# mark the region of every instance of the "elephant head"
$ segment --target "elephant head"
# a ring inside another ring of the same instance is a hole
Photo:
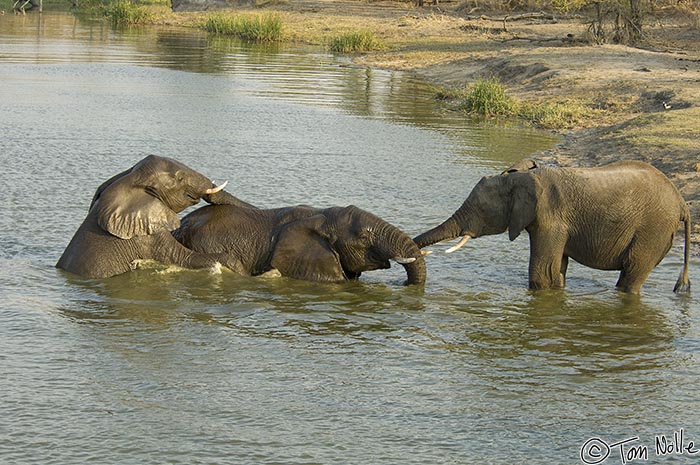
[[[358,278],[363,271],[389,268],[392,259],[404,267],[408,276],[407,284],[424,284],[426,276],[425,263],[420,251],[410,237],[394,226],[372,214],[353,206],[319,209],[306,206],[289,207],[266,210],[257,210],[220,205],[200,208],[184,218],[180,229],[174,232],[174,236],[186,246],[201,252],[227,253],[228,257],[223,263],[234,271],[249,275],[257,275],[274,268],[283,276],[306,280],[334,282]]]
[[[511,241],[518,237],[520,233],[534,221],[537,207],[539,186],[536,178],[528,173],[517,170],[506,170],[500,175],[484,177],[478,182],[462,205],[448,219],[438,226],[414,238],[417,245],[422,248],[440,242],[463,236],[460,242],[445,252],[450,253],[460,248],[471,238],[502,233],[508,230]]]
[[[181,223],[177,213],[197,203],[205,196],[216,196],[228,183],[216,187],[208,178],[177,161],[164,157],[149,155],[130,169],[108,180],[98,188],[91,203],[90,212],[94,208],[98,223],[104,230],[117,237],[124,239],[152,234],[161,231],[170,231],[178,228]]]
[[[272,259],[272,266],[280,271],[283,275],[305,279],[339,281],[345,279],[356,279],[365,271],[390,268],[390,259],[401,264],[407,272],[407,284],[424,284],[426,276],[425,263],[420,251],[412,239],[396,227],[368,212],[353,206],[328,208],[312,216],[297,220],[283,227]]]
[[[197,261],[190,251],[185,250],[169,236],[171,231],[179,227],[180,221],[177,213],[197,203],[205,196],[214,197],[221,196],[226,183],[216,187],[207,177],[172,159],[150,155],[129,169],[109,179],[98,188],[93,198],[86,218],[57,263],[57,267],[87,277],[106,277],[128,271],[133,261],[139,259],[151,259],[191,267],[204,263],[213,264],[212,260]]]

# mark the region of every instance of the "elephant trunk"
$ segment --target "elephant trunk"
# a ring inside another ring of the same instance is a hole
[[[218,205],[231,205],[242,208],[258,209],[253,205],[248,203],[241,200],[224,190],[219,190],[211,194],[206,194],[202,197],[207,203]]]
[[[414,241],[420,249],[436,243],[454,239],[462,233],[462,229],[458,222],[455,214],[438,226],[415,237]]]
[[[395,261],[403,266],[407,274],[407,278],[406,285],[423,285],[426,280],[427,273],[425,261],[420,250],[410,237],[397,228],[392,228],[392,231],[389,233],[387,243],[391,245],[388,248],[388,255]]]
[[[407,273],[407,281],[404,283],[407,285],[421,285],[425,284],[427,272],[425,261],[422,256],[411,263],[405,264],[402,265]]]

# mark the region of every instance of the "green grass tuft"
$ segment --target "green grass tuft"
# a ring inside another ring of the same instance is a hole
[[[374,34],[369,31],[358,31],[344,34],[331,38],[329,45],[331,52],[336,53],[353,53],[380,50],[386,48],[382,42],[375,38]]]
[[[209,16],[204,23],[202,27],[207,31],[215,34],[228,35],[234,36],[242,40],[258,42],[276,42],[282,40],[282,21],[280,15],[272,13],[257,15],[236,15],[228,13],[216,13]]]
[[[479,79],[469,88],[462,99],[461,108],[468,113],[489,117],[496,116],[512,116],[516,111],[516,104],[514,100],[506,95],[506,89],[498,80],[494,78],[488,79]]]
[[[548,129],[559,129],[575,127],[591,115],[591,110],[580,101],[570,100],[559,102],[522,102],[507,95],[505,87],[495,78],[479,79],[465,90],[442,87],[437,89],[435,93],[437,99],[455,102],[458,109],[472,115],[483,117],[510,117],[519,119],[533,126]]]
[[[110,20],[113,25],[130,25],[147,23],[152,21],[153,17],[152,13],[128,0],[120,0],[106,6],[105,13]]]

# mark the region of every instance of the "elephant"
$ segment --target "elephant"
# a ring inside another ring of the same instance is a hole
[[[197,252],[227,254],[221,264],[241,275],[256,276],[276,269],[281,276],[310,281],[335,282],[356,279],[365,271],[390,268],[390,258],[404,266],[407,276],[406,284],[424,285],[426,277],[425,261],[419,249],[409,236],[396,227],[374,215],[355,206],[319,208],[303,205],[270,209],[260,209],[229,205],[209,205],[198,209],[183,218],[180,228],[173,232],[174,237],[185,246]]]
[[[676,188],[664,174],[649,164],[639,161],[621,161],[594,168],[541,167],[532,160],[523,160],[499,175],[483,177],[460,207],[443,223],[415,237],[414,241],[420,248],[462,236],[461,242],[445,251],[449,254],[461,247],[471,238],[508,232],[511,242],[525,229],[530,239],[529,289],[564,288],[569,257],[588,267],[604,270],[621,270],[616,287],[622,292],[638,294],[652,269],[657,266],[670,249],[681,222],[685,223],[685,252],[683,269],[674,288],[675,293],[689,293],[688,265],[690,252],[690,216],[688,206]]]
[[[223,190],[225,183],[217,187],[210,179],[171,158],[149,155],[132,167],[114,176],[99,186],[91,202],[88,214],[57,262],[56,267],[86,278],[106,278],[129,271],[136,260],[154,260],[167,265],[177,265],[187,268],[211,268],[219,261],[217,255],[196,253],[184,247],[172,237],[171,232],[180,226],[179,212],[197,203],[203,198],[210,203],[229,203],[245,207],[250,205],[237,199]]]

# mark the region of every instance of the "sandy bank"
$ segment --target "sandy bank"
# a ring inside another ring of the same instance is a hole
[[[523,101],[564,103],[573,102],[586,108],[586,115],[572,127],[561,131],[566,141],[555,149],[535,156],[546,161],[568,166],[593,166],[621,159],[644,160],[659,168],[674,181],[689,204],[694,221],[694,240],[700,241],[700,66],[700,29],[688,22],[688,18],[663,18],[646,29],[648,40],[644,49],[618,45],[591,45],[588,39],[588,23],[583,19],[545,15],[529,19],[500,21],[504,13],[478,12],[483,18],[463,9],[457,2],[441,2],[440,7],[416,7],[411,4],[380,0],[368,2],[356,0],[283,0],[268,3],[261,7],[237,7],[235,11],[276,11],[282,15],[287,40],[321,44],[334,35],[360,29],[370,30],[388,46],[387,50],[354,56],[356,65],[409,71],[436,83],[455,88],[464,87],[480,77],[498,76],[510,95]],[[171,14],[168,21],[183,24],[204,13]]]

